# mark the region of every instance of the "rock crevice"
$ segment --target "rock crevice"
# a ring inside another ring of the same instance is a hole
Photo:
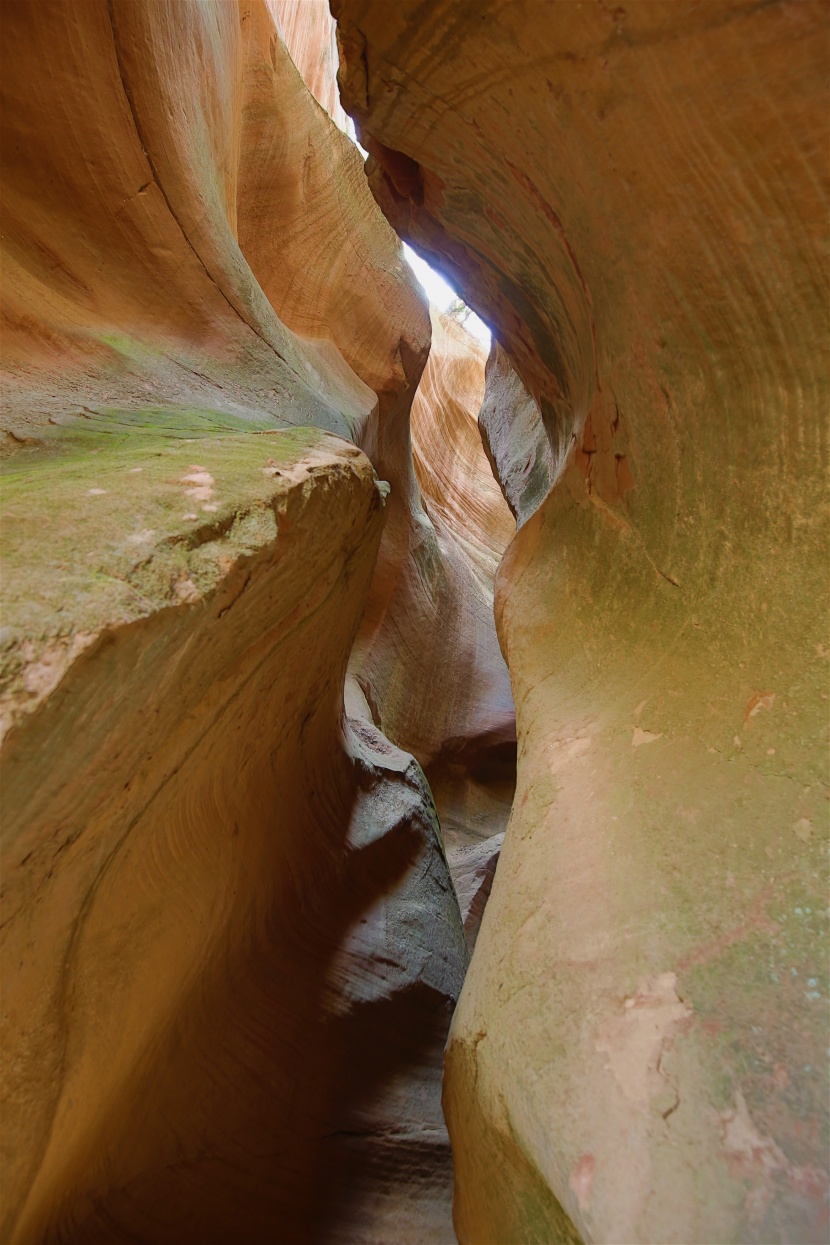
[[[827,567],[827,14],[825,5],[631,0],[623,6],[439,0],[188,0],[15,0],[4,7],[3,141],[2,706],[2,1238],[11,1242],[296,1242],[515,1245],[519,1242],[820,1241],[826,1237],[826,929],[827,643],[817,591]],[[403,237],[440,268],[495,331],[489,357],[451,317],[429,308],[403,258]],[[333,81],[339,59],[340,96],[369,155],[364,169]]]

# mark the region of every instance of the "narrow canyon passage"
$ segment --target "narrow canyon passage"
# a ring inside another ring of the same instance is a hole
[[[485,456],[476,423],[485,388],[486,349],[425,300],[371,194],[336,100],[334,27],[325,5],[15,5],[5,13],[9,38],[32,52],[55,42],[66,51],[63,74],[31,57],[6,76],[4,153],[7,235],[4,538],[3,1240],[122,1241],[452,1241],[452,1161],[440,1102],[443,1050],[510,806],[505,778],[472,777],[486,750],[515,747],[515,711],[493,621],[493,575],[515,525]],[[449,785],[445,804],[487,856],[465,861],[463,918],[451,883],[430,790],[415,759],[445,769],[489,807],[487,825]]]
[[[2,9],[2,385],[0,699],[0,1240],[5,1244],[528,1245],[824,1242],[828,1231],[827,638],[828,181],[830,12],[823,0],[629,0],[622,6],[506,0],[7,0]],[[464,298],[430,306],[403,246],[409,243]]]

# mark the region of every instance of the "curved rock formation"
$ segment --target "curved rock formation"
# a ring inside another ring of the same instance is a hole
[[[501,346],[494,340],[486,369],[486,389],[478,419],[482,442],[494,474],[502,488],[505,498],[520,527],[530,517],[548,494],[556,479],[556,458],[538,405],[525,388]]]
[[[484,392],[484,351],[461,326],[433,312],[432,350],[412,408],[412,449],[418,499],[407,534],[410,560],[400,562],[394,596],[374,635],[361,636],[355,655],[362,665],[360,675],[379,707],[383,730],[427,765],[471,741],[498,743],[515,739],[514,714],[508,674],[491,621],[495,570],[514,527],[483,452],[475,422]]]
[[[487,321],[540,413],[553,491],[522,491],[521,473],[543,446],[534,412],[498,413],[489,448],[523,524],[498,573],[497,618],[517,702],[519,786],[496,880],[452,1032],[444,1093],[456,1159],[456,1224],[461,1242],[552,1241],[822,1241],[826,1232],[827,1102],[820,1070],[825,1044],[826,635],[817,593],[827,567],[824,415],[827,408],[827,7],[819,3],[760,5],[733,0],[668,4],[400,3],[392,21],[383,0],[337,0],[343,97],[372,156],[371,186],[394,227],[443,268]]]
[[[341,742],[340,693],[343,669],[381,527],[381,502],[367,461],[340,442],[298,448],[277,438],[198,444],[225,497],[232,462],[250,480],[247,506],[238,494],[186,544],[129,544],[137,501],[164,516],[169,469],[187,472],[188,445],[168,449],[157,470],[146,457],[140,490],[116,491],[116,475],[137,453],[94,477],[110,488],[92,501],[79,489],[65,512],[75,526],[79,560],[89,557],[89,506],[107,504],[106,528],[135,563],[124,584],[127,609],[106,592],[112,566],[88,567],[85,648],[49,698],[11,732],[3,752],[4,894],[4,1240],[224,1239],[237,1228],[256,1235],[279,1211],[296,1228],[307,1211],[315,1155],[312,1119],[326,1115],[328,1049],[321,1038],[328,964],[359,895],[316,911],[310,897],[342,890],[343,848],[360,780]],[[286,1110],[297,1069],[291,1051],[301,1039],[317,1098]],[[6,583],[7,617],[23,610],[34,562],[22,548],[18,582]],[[34,480],[22,469],[10,483],[22,492],[18,515],[31,523]],[[383,875],[361,869],[359,852],[353,866],[373,890],[384,890]],[[331,814],[321,809],[314,790],[340,794]],[[291,919],[303,894],[309,909],[304,931]],[[262,475],[267,445],[279,462],[279,474]],[[42,548],[36,571],[61,578],[61,564],[45,566]],[[319,663],[302,662],[310,643],[322,651]],[[407,861],[407,844],[398,853],[397,873]],[[21,521],[18,540],[32,539]]]
[[[356,151],[321,117],[294,104],[305,92],[282,54],[270,50],[266,12],[247,21],[248,61],[263,94],[246,111],[242,137],[246,174],[240,181],[240,244],[278,316],[298,334],[331,339],[358,377],[378,395],[377,411],[354,435],[391,488],[385,532],[363,626],[351,665],[356,681],[352,703],[381,724],[387,735],[428,763],[450,744],[484,736],[513,739],[514,716],[508,676],[492,624],[492,588],[496,567],[514,529],[482,452],[475,425],[483,394],[484,353],[466,331],[446,319],[433,317],[431,355],[414,403],[431,336],[396,237],[381,224]],[[276,11],[293,38],[308,86],[329,105],[311,49],[327,29],[324,5],[306,2],[301,6],[279,5]],[[307,120],[286,138],[274,119],[284,113]],[[429,653],[434,676],[424,680],[421,667]],[[310,148],[317,158],[307,167],[303,159]],[[303,170],[302,193],[296,185],[297,170]]]
[[[397,583],[414,581],[413,530],[440,545],[420,502],[409,446],[409,408],[429,349],[430,320],[395,238],[368,193],[356,150],[313,100],[278,36],[277,17],[303,73],[330,64],[330,29],[318,5],[95,0],[82,4],[10,4],[3,12],[7,45],[19,50],[4,77],[4,286],[7,461],[4,481],[3,754],[3,1240],[127,1241],[370,1240],[448,1238],[451,1165],[440,1105],[442,1046],[468,957],[430,794],[416,761],[342,707],[345,668],[369,596],[368,630],[393,651],[371,611],[395,619]],[[446,594],[486,622],[487,608],[469,603],[471,572],[458,556],[439,568]],[[485,656],[501,663],[491,625]]]
[[[820,1241],[826,1237],[826,831],[827,649],[816,589],[826,571],[827,6],[728,0],[545,5],[523,0],[335,0],[344,100],[370,153],[365,175],[334,93],[333,23],[324,0],[12,0],[3,7],[3,321],[4,387],[2,707],[2,1239],[11,1242],[449,1242],[450,1142],[439,1110],[444,1041],[480,920],[476,952],[450,1032],[443,1091],[457,1170],[454,1219],[461,1245],[531,1242]],[[489,360],[458,324],[427,309],[375,198],[396,230],[442,267],[496,331]]]
[[[432,350],[412,408],[412,429],[414,468],[423,501],[434,524],[440,524],[462,546],[486,586],[492,585],[498,565],[515,529],[483,451],[477,422],[485,396],[485,350],[457,321],[432,309]]]
[[[340,101],[336,78],[338,63],[336,27],[326,0],[265,0],[281,39],[310,91],[341,130],[347,130],[347,118]]]
[[[490,624],[494,578],[500,558],[515,529],[486,460],[475,421],[485,395],[485,350],[456,321],[433,312],[432,351],[412,408],[414,467],[426,509],[435,526],[449,576],[431,602],[431,622],[422,621],[409,646],[429,653],[433,668],[429,681],[410,668],[406,703],[410,715],[418,702],[411,689],[420,684],[421,721],[430,721],[433,737],[425,739],[422,726],[411,745],[424,759],[448,849],[476,846],[479,839],[492,839],[488,853],[507,823],[515,787],[515,718],[507,671]],[[461,884],[449,855],[456,888]]]
[[[490,895],[504,836],[501,832],[479,842],[455,847],[448,852],[448,862],[459,903],[467,944],[472,952],[475,945],[483,914]]]
[[[346,435],[368,418],[374,401],[328,344],[297,338],[277,319],[239,249],[237,188],[240,166],[238,110],[246,85],[244,28],[236,5],[93,2],[80,7],[60,1],[43,5],[11,3],[3,13],[6,43],[21,50],[8,64],[3,83],[4,348],[7,433],[15,445],[44,435],[52,424],[161,406],[170,413],[199,408],[256,421],[314,422]]]

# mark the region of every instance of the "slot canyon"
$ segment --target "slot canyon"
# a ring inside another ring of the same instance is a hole
[[[830,1232],[828,1041],[828,411],[830,407],[830,4],[825,0],[202,0],[4,0],[2,7],[2,425],[0,1245],[822,1245]],[[445,278],[457,298],[431,305],[404,248]]]

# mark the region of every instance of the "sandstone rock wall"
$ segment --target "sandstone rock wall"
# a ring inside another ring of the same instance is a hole
[[[485,397],[485,352],[459,324],[433,311],[432,349],[412,410],[414,465],[424,504],[438,534],[454,599],[444,585],[430,603],[432,623],[419,629],[420,646],[431,666],[428,678],[408,670],[409,684],[400,688],[410,716],[419,696],[423,717],[442,729],[439,749],[421,737],[412,747],[427,750],[427,774],[437,806],[452,873],[466,925],[468,847],[481,859],[495,860],[515,792],[515,720],[508,672],[490,625],[495,573],[502,554],[515,528],[485,456],[476,422]],[[489,881],[479,894],[481,911],[489,893]],[[433,646],[425,651],[424,639],[434,635]],[[437,721],[436,709],[446,717]]]
[[[347,118],[340,101],[336,80],[338,61],[335,23],[325,0],[267,0],[267,5],[281,39],[310,91],[341,130],[347,130]]]
[[[326,1080],[333,1049],[325,1033],[327,966],[352,913],[335,902],[358,781],[341,738],[340,693],[343,669],[380,532],[382,507],[368,464],[338,442],[302,452],[295,466],[276,448],[283,475],[262,479],[260,439],[248,468],[256,492],[247,511],[237,503],[232,530],[191,550],[189,584],[197,603],[179,598],[127,625],[103,625],[45,703],[10,732],[3,754],[4,854],[4,1240],[207,1240],[260,1232],[280,1212],[300,1238],[312,1191],[315,1138],[332,1092]],[[308,1096],[298,1102],[292,1090],[300,1070],[291,1052],[300,1043],[309,1076]],[[121,498],[108,515],[110,532],[131,518],[132,502]],[[201,457],[210,463],[229,447],[202,440]],[[319,791],[340,804],[341,814],[321,812]],[[355,893],[368,877],[355,856]],[[302,660],[309,644],[321,651],[318,663]],[[329,890],[330,902],[318,913],[314,899]]]
[[[466,965],[465,938],[422,761],[441,813],[472,944],[488,887],[494,886],[447,1050],[445,1103],[456,1155],[455,1223],[460,1241],[822,1241],[826,1235],[826,815],[827,647],[817,589],[826,574],[827,243],[827,6],[730,0],[612,5],[335,0],[344,97],[369,152],[369,186],[390,222],[442,268],[497,332],[489,362],[454,323],[428,313],[368,189],[333,93],[333,25],[322,0],[15,0],[4,7],[3,234],[4,471],[2,1056],[3,1239],[78,1241],[449,1241],[449,1151],[438,1099],[444,1036]]]
[[[397,241],[368,193],[357,151],[312,98],[333,107],[331,23],[320,4],[93,1],[6,5],[3,126],[5,408],[3,686],[3,1194],[3,1240],[129,1241],[330,1240],[449,1239],[451,1167],[440,1103],[442,1047],[468,957],[430,793],[418,765],[342,699],[346,666],[358,630],[413,678],[442,639],[434,603],[425,594],[431,629],[417,648],[396,647],[395,623],[427,560],[457,616],[469,661],[408,713],[395,740],[442,744],[445,721],[513,720],[507,680],[491,620],[494,532],[465,529],[463,556],[449,527],[434,528],[422,504],[410,452],[409,409],[429,350],[430,320]],[[478,711],[473,698],[493,685],[497,708]]]
[[[3,11],[6,43],[20,50],[8,63],[3,83],[4,345],[7,434],[13,446],[48,433],[52,425],[162,406],[178,413],[196,407],[255,421],[314,422],[345,435],[368,418],[374,401],[326,341],[301,340],[276,317],[240,250],[238,184],[246,160],[240,146],[240,110],[249,84],[243,16],[235,4],[66,4],[60,0],[43,5],[11,4]]]
[[[363,625],[351,664],[353,706],[427,765],[449,745],[481,736],[512,739],[514,715],[508,677],[492,624],[492,591],[496,568],[514,528],[488,467],[474,426],[483,398],[484,353],[462,327],[433,313],[431,330],[422,323],[423,311],[411,290],[412,276],[395,236],[381,225],[356,148],[312,115],[307,133],[291,133],[292,148],[275,160],[272,149],[286,144],[260,108],[244,142],[252,177],[260,166],[270,170],[245,196],[248,219],[242,246],[279,316],[298,333],[330,336],[354,372],[379,396],[377,410],[355,436],[391,489],[383,541]],[[320,44],[331,22],[325,0],[307,0],[301,6],[283,4],[274,10],[300,50],[296,57],[310,89],[330,108],[309,48]],[[300,88],[283,64],[273,109],[279,112]],[[304,168],[302,205],[315,204],[314,212],[294,210],[297,193],[291,181],[297,168]],[[262,34],[257,40],[262,75],[271,78]],[[310,146],[315,152],[313,184],[303,161]],[[279,231],[268,231],[268,214],[279,220]],[[308,271],[308,255],[316,257],[312,273]],[[367,297],[367,268],[373,297]]]
[[[482,442],[495,477],[501,485],[505,499],[520,526],[529,518],[547,496],[557,477],[556,458],[538,405],[522,383],[503,348],[494,340],[486,369],[486,389],[478,419]]]
[[[432,348],[412,409],[413,464],[418,500],[407,527],[408,560],[400,560],[396,587],[374,633],[361,635],[355,654],[362,680],[379,707],[383,730],[429,765],[442,756],[472,744],[498,744],[515,738],[514,715],[508,675],[492,623],[493,577],[514,526],[483,453],[476,422],[484,391],[484,351],[464,329],[437,313],[433,313]],[[371,600],[366,623],[372,621]]]
[[[400,3],[393,21],[381,0],[337,0],[343,97],[373,158],[371,185],[389,220],[447,273],[486,320],[540,414],[554,490],[523,494],[520,477],[541,444],[535,419],[500,413],[505,493],[528,506],[497,578],[497,617],[515,695],[519,742],[517,794],[492,894],[452,1031],[444,1093],[456,1159],[456,1225],[461,1241],[818,1241],[826,1234],[827,1103],[821,1066],[826,1030],[827,639],[820,590],[826,575],[827,246],[827,6],[740,3],[587,5]]]

